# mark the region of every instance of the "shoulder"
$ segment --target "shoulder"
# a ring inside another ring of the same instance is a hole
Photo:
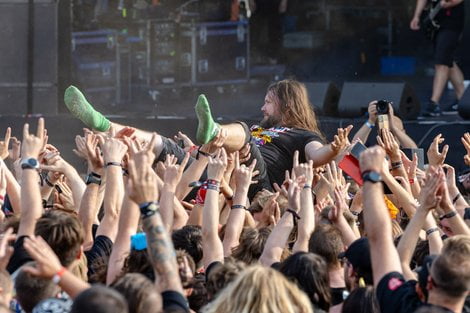
[[[415,290],[416,281],[413,280],[409,281],[405,281],[404,277],[401,273],[395,272],[390,272],[381,279],[376,289],[377,297],[382,312],[386,313],[399,312],[414,312],[417,308],[423,304],[419,299],[418,295]]]

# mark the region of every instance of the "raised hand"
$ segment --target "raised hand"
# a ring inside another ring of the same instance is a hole
[[[385,158],[385,151],[379,146],[374,146],[367,149],[361,153],[360,158],[360,168],[361,172],[369,171],[382,172],[383,165]]]
[[[0,141],[0,156],[4,161],[9,155],[9,151],[8,149],[11,136],[11,129],[12,128],[8,127],[5,134],[4,139],[3,141]]]
[[[444,146],[441,153],[439,150],[439,144],[440,144],[445,140],[442,136],[442,134],[438,134],[434,139],[429,148],[427,152],[428,161],[430,166],[439,166],[443,164],[445,160],[449,147],[448,145],[444,145]]]
[[[381,129],[381,135],[383,136],[377,136],[377,141],[380,146],[384,149],[386,153],[392,160],[393,161],[397,161],[401,160],[401,154],[399,144],[398,142],[393,135],[389,130],[384,128],[385,129]]]
[[[145,155],[147,154],[142,154],[141,160],[142,158],[147,163],[137,163],[136,160],[131,158],[128,163],[129,177],[127,189],[128,190],[129,198],[137,204],[141,204],[147,202],[151,202],[159,200],[158,199],[157,175],[151,167],[152,161]]]
[[[10,140],[12,143],[12,149],[9,151],[9,155],[10,159],[14,162],[19,159],[20,159],[21,155],[21,141],[19,140],[15,137],[11,137]]]
[[[39,236],[31,236],[24,239],[24,247],[28,254],[33,258],[36,263],[35,267],[26,265],[22,267],[22,270],[34,276],[41,277],[41,278],[50,279],[62,269],[62,266],[59,259],[55,253],[43,238]]]
[[[305,183],[305,178],[303,177],[299,177],[294,180],[290,180],[289,182],[288,195],[288,200],[289,208],[297,212],[300,210],[300,193],[302,189],[303,188],[299,187]]]
[[[466,164],[466,165],[470,166],[470,133],[466,132],[461,139],[462,143],[463,144],[466,151],[466,155],[464,157],[464,161]]]
[[[195,146],[193,142],[187,135],[180,131],[179,131],[177,135],[174,136],[174,141],[178,143],[178,142],[182,142],[183,149],[185,152],[189,152],[192,148],[194,146]]]
[[[348,127],[344,128],[338,128],[337,133],[338,134],[334,136],[334,140],[332,141],[330,145],[333,152],[337,154],[348,145],[349,145],[349,140],[348,138],[349,134],[353,127],[353,125],[349,125]]]
[[[226,138],[227,140],[228,133],[226,129],[221,128],[218,132],[216,136],[208,143],[201,146],[200,149],[201,151],[211,155],[214,153],[224,145]]]
[[[337,167],[336,163],[337,162],[333,161],[328,164],[326,164],[325,169],[325,173],[322,177],[327,181],[329,185],[329,188],[332,192],[336,187],[340,187],[343,186],[344,178],[341,169]]]
[[[54,208],[56,208],[64,210],[68,212],[75,212],[77,208],[74,202],[73,195],[71,188],[63,181],[57,183],[57,192],[55,195]]]
[[[14,251],[14,248],[9,244],[16,240],[16,236],[13,232],[13,228],[8,228],[4,234],[0,237],[0,270],[5,270]]]
[[[85,151],[89,169],[90,171],[100,175],[102,174],[104,166],[104,162],[100,147],[99,146],[99,141],[98,136],[90,132],[85,133]]]
[[[189,158],[189,153],[186,153],[184,158],[180,165],[176,163],[178,162],[177,158],[173,155],[167,155],[164,164],[163,162],[164,179],[164,183],[168,185],[173,190],[175,190],[177,186],[180,181],[185,168],[188,162]]]
[[[220,182],[227,166],[227,155],[225,149],[221,148],[216,152],[215,156],[211,157],[209,157],[209,161],[207,169],[207,173],[208,179],[210,179],[215,180]]]
[[[121,164],[124,157],[128,150],[128,146],[121,140],[113,136],[113,133],[111,137],[106,138],[99,136],[100,145],[103,153],[103,157],[105,164],[110,163],[117,163]]]
[[[305,178],[305,184],[310,186],[311,188],[313,183],[314,177],[313,165],[313,161],[311,160],[306,163],[303,163],[299,164],[299,152],[295,150],[293,160],[293,170],[295,174],[297,177],[304,176]]]
[[[246,163],[251,157],[251,148],[250,143],[246,143],[239,151],[239,158],[240,164]]]
[[[422,187],[421,192],[419,198],[420,207],[423,209],[428,211],[437,207],[440,202],[443,196],[439,194],[439,189],[441,185],[444,180],[444,176],[442,171],[437,167],[430,167],[427,173],[424,186]]]
[[[334,205],[330,211],[328,213],[328,219],[333,223],[337,223],[338,219],[342,217],[344,212],[348,209],[343,192],[343,191],[340,187],[336,186],[334,189],[334,194],[333,192],[334,198]]]
[[[280,218],[280,211],[279,204],[277,200],[279,196],[279,192],[277,192],[272,196],[271,196],[269,200],[265,202],[264,206],[262,207],[262,211],[260,212],[259,223],[256,228],[259,228],[266,227],[272,225],[276,225]]]
[[[21,154],[23,158],[38,158],[40,153],[42,152],[47,142],[47,137],[45,134],[44,119],[39,117],[36,135],[30,134],[29,129],[29,123],[24,124],[23,133],[23,137],[21,150]]]
[[[256,165],[256,159],[253,159],[252,163],[248,167],[243,164],[240,165],[239,156],[239,155],[237,151],[235,154],[235,166],[233,174],[234,176],[236,189],[243,188],[248,188],[250,185],[252,180],[253,174],[254,169]]]
[[[370,102],[368,106],[368,121],[370,124],[375,125],[377,118],[378,113],[377,110],[377,102],[379,102],[375,100],[371,102]]]

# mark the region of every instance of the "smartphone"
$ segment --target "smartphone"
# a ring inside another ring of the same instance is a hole
[[[378,115],[377,120],[378,128],[379,130],[384,129],[389,129],[389,123],[388,116],[386,115],[380,114],[382,115]]]

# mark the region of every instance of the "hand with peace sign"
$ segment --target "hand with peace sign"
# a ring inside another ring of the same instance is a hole
[[[177,158],[173,155],[167,155],[164,163],[163,161],[164,180],[164,184],[170,188],[174,192],[177,186],[180,181],[187,163],[189,159],[189,152],[187,152],[181,164],[177,164]]]

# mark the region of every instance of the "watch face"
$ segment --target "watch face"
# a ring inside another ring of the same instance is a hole
[[[365,173],[363,176],[363,180],[366,181],[375,182],[379,182],[381,181],[381,177],[379,173],[377,172],[372,171]]]
[[[32,167],[37,168],[38,166],[39,165],[37,160],[32,158],[31,158],[27,160],[28,164]]]

